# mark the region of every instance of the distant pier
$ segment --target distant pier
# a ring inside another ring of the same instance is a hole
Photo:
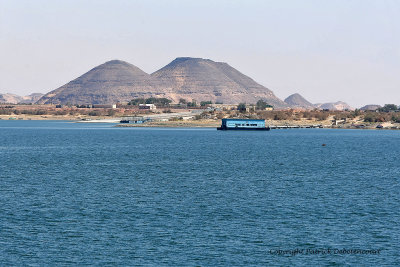
[[[282,125],[278,126],[274,125],[270,125],[269,128],[272,129],[291,129],[308,128],[323,128],[323,126],[321,125]]]

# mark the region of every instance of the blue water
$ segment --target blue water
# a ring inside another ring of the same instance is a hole
[[[400,266],[400,166],[399,161],[400,131],[308,129],[275,130],[264,132],[219,131],[208,129],[117,128],[110,124],[89,124],[53,121],[0,121],[0,266],[24,265],[39,266],[72,265],[159,266]],[[297,250],[332,249],[330,253],[292,255],[278,250],[292,251]],[[379,254],[331,253],[336,249],[379,250]]]

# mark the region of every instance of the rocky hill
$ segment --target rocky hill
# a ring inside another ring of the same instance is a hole
[[[275,96],[271,90],[257,83],[252,79],[225,63],[212,61],[208,59],[183,57],[177,58],[161,69],[150,75],[160,80],[162,84],[171,89],[172,94],[168,96],[176,102],[180,97],[188,100],[195,99],[198,101],[205,101],[210,100],[214,102],[221,102],[227,104],[234,104],[242,102],[249,103],[255,103],[261,99],[265,100],[268,104],[278,108],[287,107],[287,104]]]
[[[167,90],[155,79],[137,67],[124,61],[116,60],[112,60],[96,67],[74,80],[44,95],[37,103],[40,104],[64,104],[68,103],[75,104],[109,104],[119,102],[126,102],[134,98],[155,96],[160,97],[166,97]]]
[[[360,108],[360,110],[367,111],[376,111],[378,109],[382,107],[382,106],[374,104],[369,104],[371,105],[366,105]]]
[[[22,96],[15,95],[15,94],[6,93],[4,94],[0,94],[0,103],[6,103],[15,104],[19,103],[22,99]]]
[[[295,93],[286,98],[284,101],[287,104],[291,107],[293,108],[310,109],[314,109],[315,107],[315,106],[304,98],[304,97],[297,93]]]
[[[221,102],[228,104],[236,104],[241,102],[254,103],[261,99],[278,108],[287,107],[287,104],[275,96],[272,91],[257,83],[253,80],[225,63],[215,62],[209,59],[193,58],[177,58],[166,66],[150,75],[131,64],[117,60],[107,62],[89,71],[78,78],[43,96],[37,103],[42,104],[64,104],[68,103],[75,104],[106,104],[120,102],[127,102],[133,98],[144,97],[165,97],[177,102],[182,98],[188,100]]]
[[[341,111],[346,110],[354,110],[354,108],[353,108],[346,103],[341,101],[337,101],[339,102],[329,103],[319,104],[315,104],[315,107],[320,109],[335,110]]]
[[[34,103],[40,99],[43,95],[44,94],[38,93],[34,93],[27,96],[21,96],[9,93],[3,94],[0,93],[0,103],[5,103],[16,104],[20,103],[27,104]]]

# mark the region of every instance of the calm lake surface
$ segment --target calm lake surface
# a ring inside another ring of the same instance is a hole
[[[150,266],[400,266],[400,131],[307,129],[273,130],[269,132],[218,131],[211,129],[119,128],[111,124],[76,123],[55,121],[0,121],[0,266],[21,265],[109,265]],[[345,253],[344,249],[380,250],[378,254]],[[326,251],[313,254],[306,253],[306,249]],[[304,251],[295,255],[288,253],[296,249]]]

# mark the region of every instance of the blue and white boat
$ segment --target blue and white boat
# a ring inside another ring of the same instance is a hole
[[[265,120],[261,119],[222,119],[222,123],[220,127],[217,128],[217,130],[262,130],[266,131],[270,130],[270,128],[265,126]]]

